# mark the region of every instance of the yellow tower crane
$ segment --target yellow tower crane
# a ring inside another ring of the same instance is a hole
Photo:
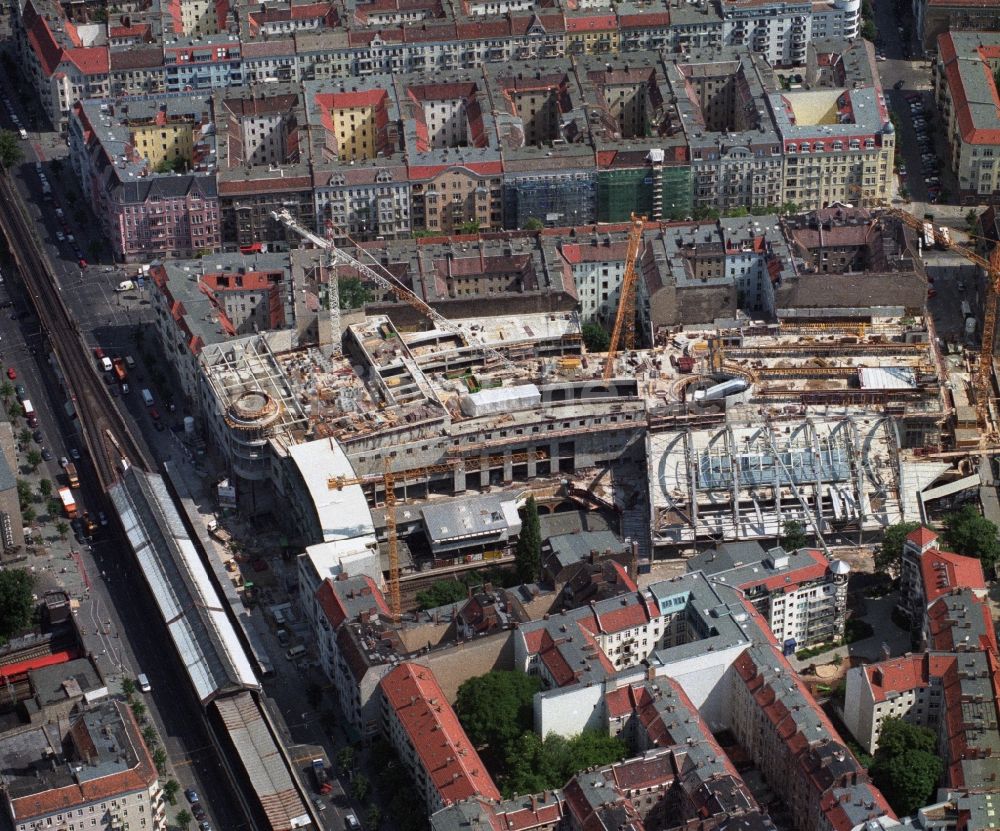
[[[624,273],[619,294],[619,301],[612,333],[603,371],[603,380],[610,380],[614,371],[614,364],[617,353],[624,342],[624,349],[632,350],[635,346],[637,260],[641,246],[645,217],[638,217],[632,213]]]
[[[352,485],[382,485],[385,494],[384,501],[386,521],[386,533],[389,550],[390,570],[389,588],[390,592],[390,608],[394,620],[398,621],[401,616],[400,577],[397,531],[395,512],[397,501],[395,491],[397,483],[425,477],[437,473],[452,472],[462,467],[468,462],[473,464],[485,462],[489,466],[508,462],[515,464],[547,458],[543,450],[501,456],[458,458],[448,462],[400,471],[392,471],[387,459],[382,473],[359,477],[336,476],[328,478],[327,485],[330,490],[339,490]]]

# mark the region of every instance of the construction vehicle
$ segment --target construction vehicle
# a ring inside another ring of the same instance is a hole
[[[384,489],[384,503],[386,523],[386,536],[389,549],[390,571],[390,609],[394,620],[398,621],[401,616],[401,605],[398,543],[395,510],[397,499],[395,492],[397,484],[410,479],[418,479],[437,473],[453,472],[468,462],[473,465],[485,463],[489,466],[508,463],[515,464],[547,458],[542,450],[503,456],[457,458],[444,463],[401,471],[391,471],[390,462],[387,458],[383,473],[351,478],[338,476],[328,478],[327,485],[330,490],[339,490],[352,485],[381,485]]]
[[[322,238],[298,223],[286,209],[279,212],[272,212],[272,217],[321,249],[326,250],[333,260],[356,269],[379,286],[389,291],[429,320],[437,327],[454,335],[462,342],[467,342],[471,339],[468,334],[435,310],[402,283],[365,250],[358,245],[358,250],[364,253],[372,262],[371,267],[350,255],[334,244],[332,240]],[[503,354],[486,344],[473,344],[481,349],[486,358],[513,372],[520,372],[519,368]]]
[[[994,245],[987,260],[971,249],[952,243],[950,234],[936,234],[937,241],[948,240],[948,250],[985,269],[987,275],[981,344],[974,382],[975,403],[982,447],[995,443],[998,437],[996,428],[990,418],[989,406],[992,381],[992,359],[997,317],[998,295],[1000,291],[1000,244]],[[882,215],[895,217],[918,232],[926,235],[925,222],[906,211],[894,208],[885,211]]]
[[[622,345],[627,351],[635,348],[636,308],[636,287],[637,273],[636,266],[644,229],[645,217],[638,217],[633,213],[631,217],[631,225],[628,240],[624,274],[619,293],[619,302],[603,372],[603,380],[610,380],[613,374],[616,356]]]
[[[62,502],[64,511],[67,517],[71,519],[76,518],[77,514],[77,507],[70,488],[61,488],[57,491]]]
[[[311,768],[315,782],[315,786],[318,793],[323,794],[331,793],[332,789],[323,759],[321,758],[314,758],[311,762]]]

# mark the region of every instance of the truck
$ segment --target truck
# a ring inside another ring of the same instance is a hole
[[[216,540],[225,544],[229,543],[232,539],[232,535],[224,528],[219,524],[218,520],[214,519],[209,522],[207,528],[210,535]]]
[[[119,357],[115,357],[112,361],[112,365],[115,376],[119,382],[124,383],[127,378],[127,373],[124,361]]]
[[[33,428],[37,427],[38,423],[37,414],[30,400],[26,398],[22,401],[22,406],[28,426]]]
[[[311,762],[311,767],[315,782],[317,793],[326,794],[330,793],[332,789],[323,759],[321,758],[314,758]]]
[[[76,518],[77,514],[77,507],[70,488],[60,488],[58,491],[66,516],[71,519]]]
[[[67,462],[64,468],[67,477],[69,488],[79,488],[80,484],[77,470],[73,462]]]

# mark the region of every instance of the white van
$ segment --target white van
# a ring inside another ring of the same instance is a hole
[[[292,661],[302,656],[306,651],[306,647],[301,644],[288,649],[285,655],[286,659]]]
[[[19,135],[22,140],[27,140],[28,138],[28,134],[26,130],[22,127],[18,129]]]
[[[154,403],[153,394],[146,388],[141,389],[141,394],[144,402],[147,407],[152,407]]]
[[[137,678],[137,684],[141,692],[146,693],[151,692],[151,686],[149,682],[148,678],[145,673],[140,673]]]
[[[112,361],[109,357],[105,356],[100,359],[101,366],[104,372],[108,372],[112,371],[113,367]]]
[[[120,282],[116,290],[118,292],[125,292],[134,290],[136,287],[134,281],[130,280],[125,280]]]

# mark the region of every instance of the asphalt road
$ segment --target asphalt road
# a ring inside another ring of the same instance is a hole
[[[216,829],[240,829],[248,827],[203,725],[199,708],[160,626],[150,626],[150,602],[144,582],[132,569],[132,557],[119,534],[97,539],[91,547],[81,546],[79,565],[89,576],[90,594],[106,613],[110,628],[122,634],[119,647],[122,666],[132,675],[145,671],[154,689],[144,699],[181,787],[194,787],[201,795]],[[78,218],[58,190],[59,203],[43,199],[34,162],[42,160],[50,182],[57,188],[70,182],[69,164],[54,172],[46,152],[60,152],[54,134],[39,141],[36,132],[34,140],[23,144],[26,159],[12,174],[39,232],[65,300],[84,331],[93,332],[93,340],[110,352],[127,351],[136,326],[150,318],[151,313],[136,292],[125,298],[112,291],[122,276],[96,263],[81,272],[71,247],[57,240],[56,204],[63,205],[72,230],[86,252],[90,245],[85,228],[96,226],[85,214]],[[13,383],[23,384],[38,413],[45,444],[53,454],[52,462],[43,462],[44,474],[54,481],[59,477],[58,457],[68,454],[68,447],[84,448],[63,407],[66,396],[50,363],[44,337],[33,314],[13,321],[11,309],[3,309],[0,318],[0,351],[7,366],[14,365],[18,377]],[[82,510],[109,510],[87,457],[80,462]],[[0,288],[0,301],[11,300],[20,311],[30,308],[20,283],[7,276]],[[3,91],[17,108],[18,104],[5,78]],[[8,116],[4,107],[0,119],[5,122]],[[128,396],[138,400],[138,390]]]

